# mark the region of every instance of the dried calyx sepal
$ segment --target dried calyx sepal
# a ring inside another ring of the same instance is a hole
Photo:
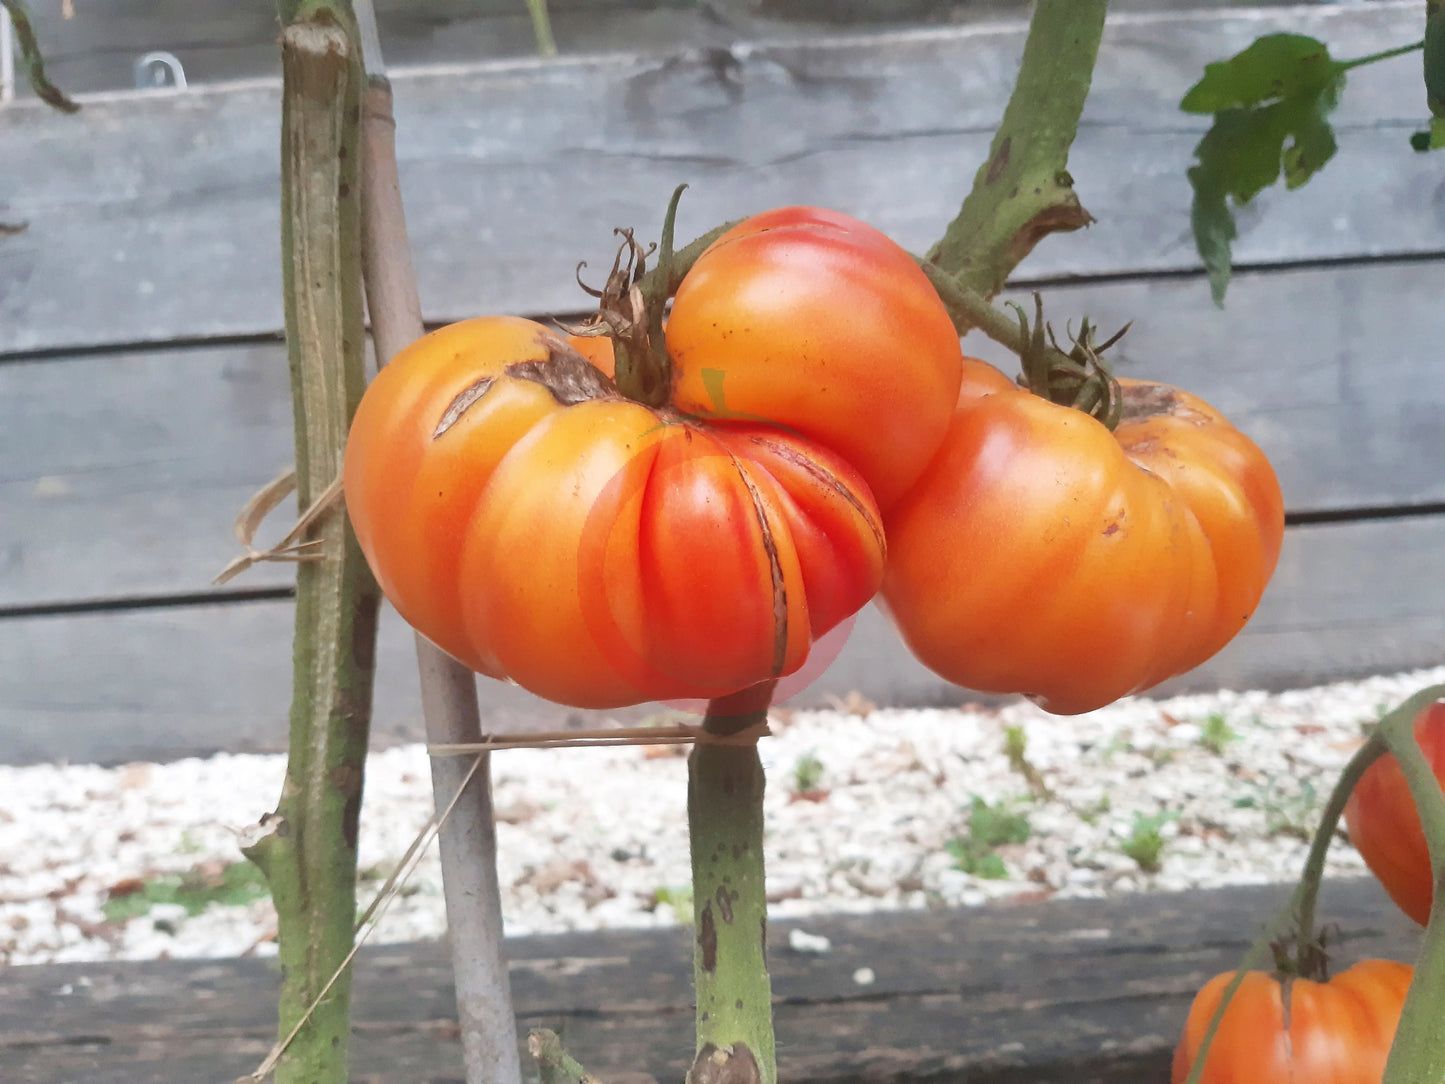
[[[629,228],[615,228],[614,233],[623,239],[603,290],[588,287],[579,276],[585,262],[578,265],[578,282],[584,291],[600,301],[598,311],[590,321],[578,327],[564,327],[569,333],[584,336],[605,336],[613,340],[616,384],[625,396],[654,408],[667,402],[671,389],[671,362],[666,349],[663,327],[665,307],[687,267],[703,249],[689,245],[690,256],[680,268],[673,252],[675,220],[678,204],[686,185],[679,185],[672,195],[665,217],[660,244],[644,247]],[[647,259],[656,251],[657,265],[650,275],[647,270]]]

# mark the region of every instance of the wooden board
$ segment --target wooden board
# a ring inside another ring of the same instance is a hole
[[[233,751],[284,751],[291,676],[292,606],[282,599],[0,620],[0,764],[58,759],[112,763]],[[1164,688],[1172,691],[1307,685],[1380,671],[1438,665],[1445,652],[1445,583],[1438,574],[1440,553],[1445,551],[1445,516],[1299,527],[1290,531],[1279,571],[1252,624],[1216,658]],[[910,656],[885,620],[871,606],[862,613],[845,648],[817,682],[790,704],[814,707],[856,689],[877,703],[896,705],[957,704],[976,697],[933,676]],[[377,680],[376,743],[420,739],[422,731],[412,635],[393,614],[382,621]],[[485,680],[481,689],[485,728],[500,731],[604,724],[608,718],[637,719],[655,707],[610,713],[576,711],[543,702],[513,687]]]
[[[974,1084],[1074,1084],[1162,1080],[1189,1002],[1207,977],[1235,965],[1257,930],[1288,895],[1283,885],[1092,901],[1009,904],[969,910],[816,918],[802,927],[831,939],[830,954],[803,956],[786,948],[791,922],[771,925],[769,939],[782,1079],[792,1082],[967,1080]],[[0,1068],[7,1081],[182,1084],[233,1079],[258,1064],[272,1038],[276,970],[272,961],[245,960],[16,967],[0,973]],[[508,942],[519,1027],[563,1027],[572,1052],[606,1081],[679,1080],[686,1067],[691,1019],[689,932],[674,929],[521,938]],[[460,1078],[449,961],[444,945],[426,944],[366,949],[358,959],[354,1010],[356,1075],[358,1081],[452,1081]],[[1418,934],[1370,879],[1328,884],[1321,915],[1341,928],[1339,964],[1364,957],[1413,958]],[[875,982],[861,986],[853,977],[864,966],[874,971]]]
[[[513,61],[399,74],[396,83],[402,177],[423,299],[430,319],[446,320],[483,311],[568,312],[582,300],[571,280],[578,258],[604,268],[615,224],[656,231],[667,196],[679,181],[691,181],[678,229],[688,237],[731,217],[781,203],[815,202],[863,216],[911,247],[938,237],[971,182],[1003,105],[1022,38],[1022,27],[989,25],[651,55]],[[281,326],[276,248],[278,88],[268,84],[97,97],[76,117],[60,117],[31,102],[0,110],[1,210],[6,221],[28,221],[28,231],[0,242],[0,354],[275,332]],[[1084,234],[1050,240],[1023,269],[1027,277],[1141,273],[1199,266],[1188,233],[1187,167],[1203,122],[1177,113],[1177,101],[1206,63],[1244,47],[1257,34],[1284,29],[1316,34],[1362,54],[1418,35],[1418,4],[1392,1],[1358,8],[1121,15],[1111,22],[1071,169],[1098,224]],[[1423,112],[1416,65],[1403,61],[1354,72],[1338,116],[1340,155],[1302,194],[1265,193],[1241,219],[1240,261],[1270,263],[1445,252],[1445,229],[1428,196],[1438,182],[1435,163],[1405,145]]]
[[[190,84],[280,73],[276,8],[262,4],[236,4],[220,0],[153,0],[141,6],[129,0],[90,0],[67,18],[60,4],[38,4],[31,19],[45,52],[47,75],[71,94],[133,88],[133,61],[154,50],[171,51],[182,63]],[[535,41],[526,7],[507,0],[377,0],[375,7],[383,47],[392,64],[469,61],[499,55],[535,53]],[[634,30],[651,25],[641,17],[657,15],[658,32],[676,22],[694,29],[703,21],[694,10],[686,21],[673,18],[696,6],[688,0],[549,0],[548,7],[555,34],[563,51],[577,51],[586,40],[579,35],[585,30],[607,42],[624,43],[618,23]],[[22,74],[18,94],[29,91]]]
[[[180,61],[190,84],[280,75],[276,15],[268,4],[239,5],[222,0],[154,0],[140,7],[130,0],[88,0],[76,17],[67,18],[61,5],[39,4],[30,14],[46,55],[47,74],[70,94],[133,88],[135,60],[156,49],[170,52]],[[910,21],[953,22],[1006,15],[1017,18],[1026,0],[832,0],[707,0],[550,0],[548,7],[554,39],[563,56],[586,52],[652,50],[724,45],[750,35],[814,36],[851,27]],[[504,56],[536,55],[535,31],[524,5],[511,0],[380,0],[375,4],[383,52],[392,67],[444,63],[467,63]],[[1132,0],[1135,7],[1191,6],[1190,0]],[[16,91],[22,98],[31,92],[22,76]]]
[[[278,343],[131,352],[0,366],[0,609],[185,595],[208,590],[209,580],[239,550],[231,535],[232,520],[247,497],[292,460],[292,420],[285,359]],[[1445,262],[1336,267],[1241,276],[1227,311],[1215,310],[1201,277],[1061,287],[1048,291],[1049,312],[1060,328],[1087,313],[1110,329],[1134,318],[1135,326],[1120,347],[1120,371],[1177,382],[1212,401],[1261,444],[1276,466],[1292,512],[1345,514],[1355,508],[1445,502],[1445,395],[1421,395],[1439,382],[1438,345],[1445,337]],[[292,583],[289,565],[258,567],[235,584],[245,590]],[[1003,350],[974,334],[965,347],[1017,370]],[[262,541],[280,536],[293,512],[289,504],[261,534]]]

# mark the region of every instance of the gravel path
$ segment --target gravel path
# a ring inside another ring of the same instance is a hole
[[[856,699],[832,711],[774,712],[772,736],[760,746],[769,775],[767,861],[774,916],[979,904],[998,897],[1061,898],[1291,880],[1302,865],[1308,833],[1342,765],[1380,711],[1445,675],[1445,667],[1273,695],[1251,692],[1128,700],[1085,716],[1053,718],[1022,702],[994,710],[876,710]],[[274,803],[283,774],[282,757],[230,755],[161,765],[0,767],[0,962],[20,963],[274,953],[274,911],[238,849],[240,833]],[[497,752],[493,764],[504,909],[510,933],[671,924],[689,908],[684,759],[670,750],[629,748]],[[431,813],[426,751],[411,745],[371,756],[361,831],[361,900],[368,901]],[[435,938],[445,930],[439,867],[434,846],[372,937],[373,942]],[[1331,874],[1363,873],[1359,857],[1344,843],[1332,849]]]

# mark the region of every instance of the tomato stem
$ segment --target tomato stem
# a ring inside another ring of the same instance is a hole
[[[1024,383],[1034,394],[1093,416],[1112,431],[1119,424],[1123,407],[1120,389],[1102,355],[1128,330],[1128,325],[1101,344],[1095,343],[1095,328],[1085,316],[1079,333],[1066,353],[1058,344],[1050,327],[1044,322],[1041,296],[1035,292],[1035,318],[1032,325],[1019,305],[1009,302],[1016,315],[1012,318],[997,308],[982,295],[928,260],[915,257],[936,291],[961,335],[976,328],[1020,356]]]
[[[777,1074],[766,945],[767,908],[763,848],[763,802],[765,778],[755,742],[728,744],[700,742],[689,757],[688,811],[693,879],[695,944],[694,969],[697,1004],[697,1037],[694,1067],[689,1079],[714,1081],[718,1084],[776,1084]],[[704,732],[721,736],[734,734],[765,721],[773,686],[771,682],[710,702]]]
[[[1445,1079],[1445,1044],[1440,1041],[1440,1020],[1445,1017],[1445,794],[1416,738],[1414,722],[1419,713],[1436,700],[1445,698],[1445,685],[1436,685],[1416,694],[1383,718],[1376,728],[1398,761],[1415,804],[1428,846],[1434,890],[1430,914],[1414,973],[1381,1084],[1407,1084]]]
[[[1068,156],[1089,90],[1107,12],[1107,0],[1039,0],[1031,21],[1015,85],[986,160],[978,169],[972,189],[942,239],[930,250],[928,258],[970,288],[991,296],[999,292],[1016,265],[1050,232],[1078,229],[1093,220],[1080,203],[1067,170]]]
[[[1313,835],[1305,865],[1290,905],[1290,911],[1295,920],[1300,944],[1314,940],[1317,900],[1323,877],[1327,853],[1352,792],[1367,770],[1389,750],[1380,731],[1376,729],[1346,765],[1335,785]]]
[[[612,327],[615,358],[615,377],[619,390],[629,398],[653,407],[666,404],[672,391],[671,359],[667,352],[663,324],[667,304],[694,263],[717,238],[736,225],[736,221],[719,226],[678,251],[674,251],[675,220],[680,198],[688,186],[684,183],[675,189],[665,215],[657,266],[648,273],[643,266],[646,253],[633,241],[631,231],[621,231],[636,260],[637,272],[630,283],[624,283],[619,296],[614,296],[615,284],[610,280],[608,290],[602,293],[602,315]]]

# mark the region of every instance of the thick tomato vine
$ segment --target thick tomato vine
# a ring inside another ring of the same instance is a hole
[[[1326,981],[1315,981],[1256,971],[1248,972],[1226,1009],[1208,1053],[1199,1084],[1379,1084],[1413,972],[1409,965],[1385,960],[1365,960]],[[1195,998],[1173,1061],[1172,1084],[1182,1084],[1189,1075],[1210,1022],[1234,973],[1229,971],[1210,980]]]
[[[1397,759],[1388,753],[1366,770],[1354,789],[1344,812],[1349,838],[1401,911],[1422,926],[1427,923],[1433,900],[1433,884],[1428,849],[1418,813]],[[1414,726],[1415,738],[1439,780],[1445,785],[1445,701],[1439,701],[1425,708],[1416,718]]]
[[[398,355],[370,386],[355,416],[345,460],[345,494],[356,535],[389,599],[414,627],[469,667],[566,704],[601,708],[658,699],[720,696],[800,668],[813,641],[862,606],[877,590],[885,552],[879,513],[864,480],[843,458],[788,431],[757,424],[708,422],[633,402],[560,336],[529,320],[499,317],[466,321],[429,334]]]
[[[890,614],[918,659],[951,682],[981,691],[1027,693],[1051,711],[1068,714],[1094,709],[1196,666],[1222,648],[1249,619],[1277,562],[1283,531],[1283,500],[1274,472],[1260,450],[1203,400],[1164,385],[1122,380],[1123,418],[1113,433],[1092,417],[1023,390],[984,362],[967,360],[962,391],[943,445],[918,482],[884,517],[890,551],[882,592]]]

